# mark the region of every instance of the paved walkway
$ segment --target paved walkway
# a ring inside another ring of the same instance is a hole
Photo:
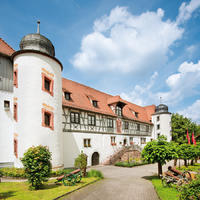
[[[157,195],[151,182],[145,179],[145,176],[151,176],[157,174],[157,164],[150,164],[152,165],[147,165],[130,168],[126,168],[111,166],[98,166],[94,168],[103,172],[105,179],[94,184],[88,186],[68,195],[62,199],[69,200],[159,200]],[[166,169],[166,167],[163,168]]]

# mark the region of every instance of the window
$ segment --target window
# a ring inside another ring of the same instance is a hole
[[[135,117],[138,118],[138,112],[135,112]]]
[[[14,154],[16,157],[17,159],[18,157],[18,142],[16,138],[14,140]]]
[[[133,142],[133,137],[129,137],[130,145],[131,145],[135,144]]]
[[[108,126],[109,128],[113,128],[113,119],[108,118],[107,120],[108,122]]]
[[[160,128],[160,124],[157,125],[157,130],[161,129]]]
[[[9,109],[10,111],[10,101],[5,100],[4,103],[4,110],[8,111]]]
[[[84,146],[85,147],[91,147],[91,139],[85,139],[83,140]]]
[[[80,124],[80,114],[75,112],[71,112],[70,115],[70,119],[72,124],[73,123]]]
[[[18,108],[16,101],[14,104],[14,113],[13,117],[16,122],[18,118],[17,110]]]
[[[45,118],[45,122],[44,122],[46,126],[50,126],[50,119],[51,115],[49,113],[45,112],[44,116]]]
[[[45,110],[47,109],[42,108],[42,125],[43,127],[47,127],[51,129],[52,130],[54,130],[54,116],[53,112],[49,111]]]
[[[92,125],[95,126],[96,124],[96,120],[95,115],[88,115],[88,125]]]
[[[137,129],[135,130],[140,131],[140,124],[137,124]]]
[[[42,73],[42,90],[48,93],[53,96],[53,86],[54,82],[52,78],[51,80],[51,78],[46,76],[45,73]]]
[[[160,116],[157,116],[157,121],[160,121]]]
[[[122,116],[122,108],[118,106],[116,106],[116,113],[118,116]]]
[[[111,144],[112,146],[116,146],[116,142],[115,141],[116,137],[115,136],[111,136]]]
[[[146,144],[146,138],[141,138],[141,144]]]
[[[96,100],[92,100],[92,103],[94,107],[98,107],[98,102]]]
[[[125,121],[124,124],[124,129],[129,129],[129,122]]]
[[[13,84],[17,89],[18,87],[18,70],[16,68],[13,73]]]
[[[149,127],[150,126],[146,125],[146,132],[149,132]]]
[[[65,92],[64,95],[66,100],[71,100],[71,93],[67,92]]]
[[[157,136],[158,139],[160,137],[160,133],[158,133]]]

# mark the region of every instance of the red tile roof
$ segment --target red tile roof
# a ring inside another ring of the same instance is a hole
[[[10,47],[1,37],[0,40],[0,53],[10,56],[15,52],[14,48],[13,50],[12,47]]]
[[[62,82],[63,91],[66,91],[71,93],[71,100],[65,100],[64,95],[63,98],[63,106],[80,109],[84,110],[103,114],[108,115],[115,117],[117,117],[117,116],[111,109],[109,105],[114,103],[121,102],[125,104],[123,108],[123,117],[129,119],[133,120],[147,123],[151,123],[151,115],[156,112],[155,111],[155,105],[154,105],[143,107],[137,105],[122,99],[120,96],[113,96],[102,92],[92,88],[73,81],[64,78],[63,77]],[[98,108],[95,108],[92,103],[93,99],[94,100],[98,101]],[[139,114],[137,118],[134,114],[135,112]]]

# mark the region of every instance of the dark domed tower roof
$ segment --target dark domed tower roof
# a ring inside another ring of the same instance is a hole
[[[161,104],[155,107],[157,108],[155,109],[156,113],[168,113],[168,106],[164,104]]]
[[[35,34],[29,34],[23,37],[20,43],[20,49],[23,50],[36,50],[54,57],[55,56],[55,52],[54,47],[50,40],[45,37],[42,35],[38,33],[33,33]]]

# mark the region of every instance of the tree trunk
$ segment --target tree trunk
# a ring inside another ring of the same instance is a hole
[[[174,159],[174,167],[178,166],[177,165],[177,159]]]
[[[159,178],[161,174],[162,176],[162,166],[160,162],[158,162],[158,174]]]
[[[187,168],[187,161],[188,160],[184,159],[184,164]]]
[[[194,160],[191,160],[191,165],[194,165]]]
[[[198,157],[195,158],[195,163],[197,163],[198,159]]]

